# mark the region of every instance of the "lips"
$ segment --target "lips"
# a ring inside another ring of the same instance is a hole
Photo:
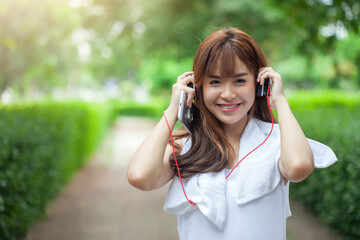
[[[233,112],[237,110],[240,106],[241,104],[239,103],[237,104],[217,104],[217,105],[220,109],[221,111],[226,112]]]

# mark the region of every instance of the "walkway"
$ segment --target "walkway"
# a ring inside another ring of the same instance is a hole
[[[79,171],[73,179],[48,208],[47,213],[47,218],[37,222],[28,233],[26,240],[137,240],[141,239],[152,240],[167,240],[178,239],[176,224],[176,216],[164,213],[162,207],[169,185],[153,192],[145,192],[132,188],[128,183],[126,177],[126,167],[131,156],[139,144],[149,132],[155,124],[152,120],[136,118],[121,118],[114,126],[98,151],[86,167]],[[306,211],[298,203],[291,201],[293,216],[288,219],[288,240],[340,240],[330,231],[310,213]]]

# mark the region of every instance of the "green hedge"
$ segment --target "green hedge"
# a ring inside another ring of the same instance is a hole
[[[320,94],[312,93],[307,93],[299,94],[290,100],[290,104],[295,115],[307,137],[324,143],[332,148],[338,157],[338,162],[326,169],[317,169],[303,182],[291,185],[291,195],[304,203],[304,205],[315,211],[320,218],[334,229],[350,239],[360,239],[360,187],[359,189],[360,175],[360,97],[356,94],[329,92]]]
[[[62,103],[52,102],[48,103],[37,103],[22,105],[0,107],[0,239],[18,239],[26,234],[27,230],[35,220],[43,216],[46,205],[59,191],[71,177],[86,161],[102,140],[111,121],[114,117],[111,104],[74,102]]]
[[[163,114],[163,111],[168,107],[168,103],[167,103],[163,101],[149,101],[151,102],[145,104],[141,104],[134,102],[119,102],[115,104],[116,106],[117,112],[122,116],[137,116],[142,117],[157,118],[161,118]]]
[[[360,239],[360,187],[357,186],[360,180],[360,95],[355,93],[332,91],[323,91],[321,92],[298,92],[294,95],[289,94],[288,98],[292,109],[296,117],[303,129],[307,137],[324,143],[332,148],[338,157],[339,161],[330,167],[325,169],[316,169],[312,175],[302,182],[291,185],[291,196],[296,198],[303,203],[309,208],[315,211],[318,216],[325,222],[338,231],[344,236],[348,236],[349,239]],[[119,103],[118,107],[122,115],[143,116],[159,118],[166,107],[166,104],[150,104],[140,105],[132,103]]]

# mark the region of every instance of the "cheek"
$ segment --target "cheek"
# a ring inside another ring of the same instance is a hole
[[[203,99],[205,107],[209,109],[209,108],[211,105],[215,100],[218,93],[217,92],[217,91],[212,88],[211,88],[204,86],[203,89]]]
[[[253,104],[255,100],[255,86],[249,86],[249,87],[245,89],[241,89],[244,90],[241,94],[248,103]]]
[[[210,88],[205,85],[204,87],[203,85],[202,94],[205,102],[211,95],[211,88]]]
[[[255,86],[249,85],[250,86],[246,86],[238,88],[236,92],[237,92],[237,94],[249,99],[250,98],[255,98]]]
[[[211,94],[209,94],[209,91],[204,91],[207,92],[203,94],[203,99],[205,107],[208,108],[209,104],[210,101],[211,103]]]

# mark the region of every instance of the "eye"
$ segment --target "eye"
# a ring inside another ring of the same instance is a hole
[[[212,80],[208,83],[211,85],[216,85],[220,84],[220,81],[218,80]]]
[[[246,80],[244,79],[237,79],[236,82],[238,84],[242,84],[246,83]]]

